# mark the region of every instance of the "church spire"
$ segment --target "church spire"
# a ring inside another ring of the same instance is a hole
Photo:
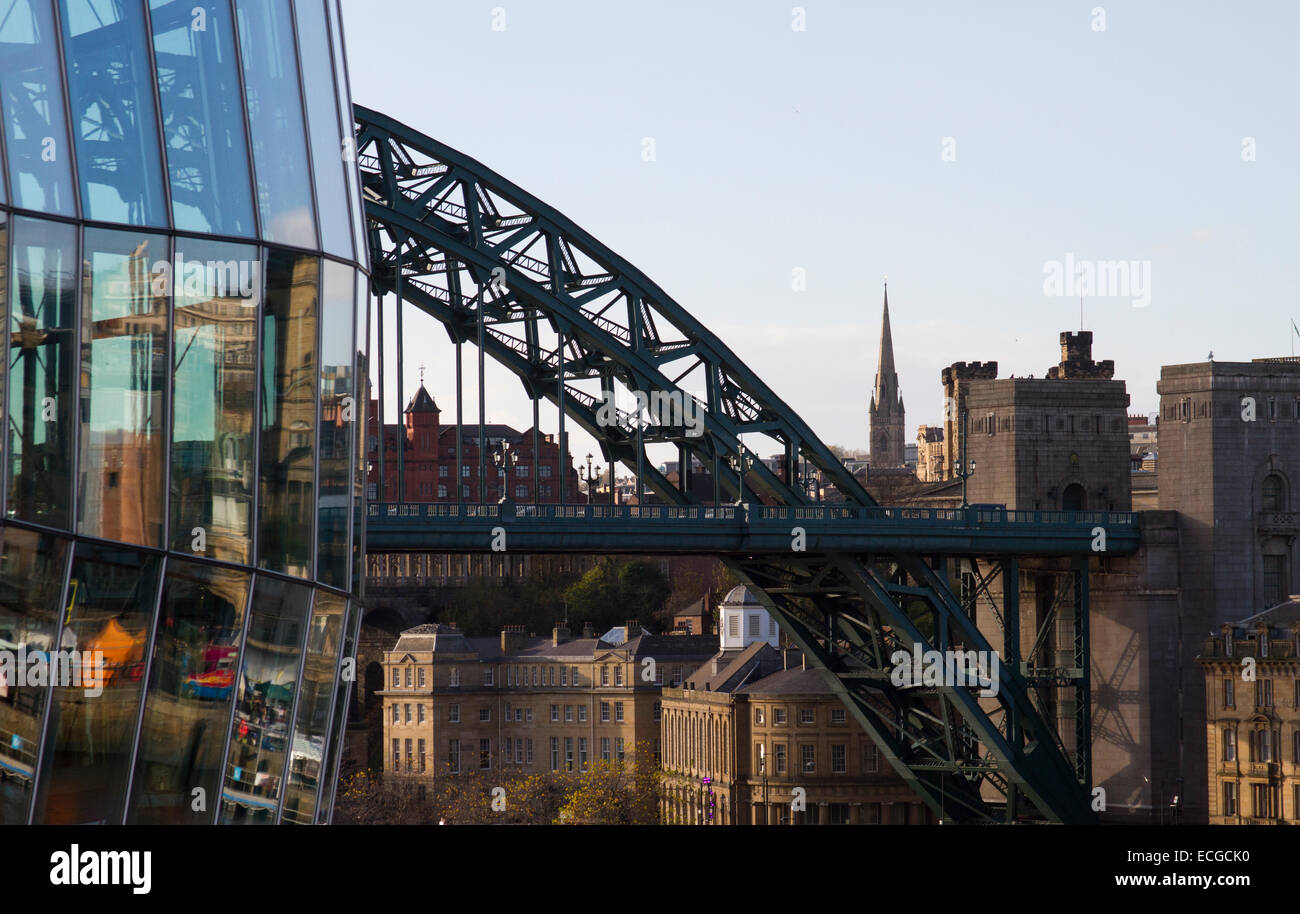
[[[869,410],[871,462],[874,467],[902,467],[905,462],[905,415],[895,364],[888,304],[888,291],[885,283],[882,319],[875,383]]]

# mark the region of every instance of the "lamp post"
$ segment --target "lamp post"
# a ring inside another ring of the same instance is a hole
[[[586,463],[585,474],[581,468],[579,474],[580,479],[586,483],[587,489],[587,504],[591,504],[593,487],[603,471],[603,467],[598,465],[593,469],[593,455],[589,453],[585,456]]]
[[[966,510],[969,506],[968,495],[968,480],[970,476],[974,475],[976,467],[976,461],[972,460],[968,462],[966,458],[966,452],[968,432],[968,411],[963,408],[960,414],[959,445],[959,456],[955,464],[955,475],[962,480],[962,496],[961,507]]]
[[[509,442],[504,440],[494,447],[492,456],[494,464],[497,468],[497,474],[500,481],[500,499],[506,499],[509,494],[509,481],[512,469],[516,466],[518,459],[518,452],[512,448]]]
[[[753,457],[745,450],[743,441],[740,441],[740,451],[738,455],[729,455],[727,459],[731,468],[737,472],[739,481],[737,498],[735,505],[742,505],[744,501],[744,483],[745,475],[753,463]]]

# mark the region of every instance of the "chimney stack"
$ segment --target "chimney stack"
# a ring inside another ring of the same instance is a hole
[[[594,632],[592,624],[590,621],[586,621],[583,625],[582,637],[585,639],[589,639],[594,637]]]
[[[553,627],[552,638],[552,646],[557,646],[570,640],[570,631],[566,623],[560,623]]]
[[[504,625],[501,634],[501,652],[507,655],[516,653],[523,648],[526,641],[525,629],[523,625]]]

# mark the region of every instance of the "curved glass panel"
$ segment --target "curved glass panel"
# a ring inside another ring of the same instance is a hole
[[[316,580],[346,591],[351,557],[348,540],[349,492],[352,481],[351,444],[356,401],[353,380],[353,327],[355,296],[354,269],[330,260],[323,263],[323,283],[321,301],[321,347],[318,540]]]
[[[236,0],[238,24],[263,239],[305,248],[315,248],[317,239],[306,149],[306,136],[300,96],[292,17],[288,0]]]
[[[339,109],[343,112],[343,128],[349,141],[345,163],[346,175],[352,214],[352,225],[358,263],[368,268],[369,243],[366,235],[363,203],[360,191],[360,178],[356,159],[355,138],[355,124],[343,44],[341,38],[339,9],[335,0],[326,0]]]
[[[363,556],[365,461],[364,436],[369,423],[366,413],[369,399],[365,387],[369,372],[366,351],[368,344],[369,325],[368,276],[357,271],[355,330],[357,340],[354,350],[356,365],[354,376],[357,393],[354,419],[353,456],[352,526],[351,546],[352,552],[352,590],[360,594],[364,584]]]
[[[164,396],[170,375],[167,353],[167,308],[171,269],[167,236],[87,228],[84,237],[80,440],[79,533],[105,539],[154,546],[162,544],[164,505]]]
[[[8,516],[59,528],[70,529],[71,471],[73,459],[77,313],[75,296],[78,265],[75,226],[20,217],[13,219],[9,324],[11,338],[8,360],[8,398],[9,488],[6,509]]]
[[[32,821],[38,824],[120,824],[123,817],[147,651],[161,559],[129,550],[82,542],[75,549],[63,628],[59,639],[60,677],[54,689]]]
[[[128,824],[212,824],[215,814],[209,803],[200,812],[193,809],[193,790],[202,789],[206,798],[217,797],[250,582],[248,573],[170,559],[167,568],[136,764]]]
[[[161,103],[174,226],[180,230],[250,237],[255,235],[249,167],[231,9],[226,0],[150,0],[157,81]]]
[[[323,770],[316,819],[317,823],[328,823],[331,817],[335,791],[339,777],[339,765],[345,738],[345,729],[350,716],[348,712],[352,694],[351,686],[355,676],[355,648],[360,619],[360,609],[356,601],[349,602],[342,656],[340,671],[334,683],[335,696],[329,741],[326,748],[325,766]]]
[[[303,635],[312,593],[309,587],[260,576],[255,581],[253,605],[237,688],[236,708],[221,801],[220,820],[222,824],[274,823],[276,817],[282,786],[292,711],[297,685]]]
[[[261,294],[260,264],[256,247],[179,238],[174,266],[174,332],[173,349],[174,399],[171,460],[171,549],[247,565],[252,564],[252,520],[254,477],[253,415],[256,384],[256,323]]]
[[[23,824],[27,818],[39,748],[43,712],[49,691],[45,684],[28,675],[32,667],[31,659],[53,648],[69,551],[68,540],[11,526],[3,530],[3,551],[0,555],[0,649],[8,651],[23,668],[21,677],[18,670],[0,664],[0,825]]]
[[[67,217],[75,214],[71,170],[71,147],[68,141],[56,29],[52,0],[12,0],[4,6],[4,16],[0,18],[0,105],[3,109],[6,153],[14,206]]]
[[[314,467],[316,416],[316,358],[318,258],[270,250],[267,263],[266,289],[262,321],[262,381],[260,389],[259,551],[261,567],[302,577],[312,575],[312,534],[315,526]]]
[[[315,817],[325,758],[325,745],[343,630],[345,598],[318,589],[307,634],[306,652],[290,750],[286,789],[282,816],[285,823],[311,824]]]
[[[343,144],[345,135],[341,132],[337,100],[323,0],[295,0],[303,84],[311,88],[305,95],[322,249],[350,260],[353,256],[351,225],[344,169],[351,147]]]
[[[168,225],[162,175],[160,147],[154,97],[154,76],[150,61],[143,0],[60,0],[62,15],[69,94],[84,218],[161,228]]]

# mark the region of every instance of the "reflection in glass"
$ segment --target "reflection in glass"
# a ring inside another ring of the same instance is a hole
[[[350,667],[342,669],[334,684],[335,694],[333,716],[324,767],[321,776],[320,799],[317,805],[316,822],[326,824],[330,821],[335,792],[339,777],[338,767],[345,739],[345,728],[351,716],[348,712],[352,698],[352,682],[355,678],[355,648],[360,619],[360,606],[355,602],[349,602],[342,657],[342,664],[352,663]]]
[[[354,272],[350,267],[326,260],[323,265],[323,286],[321,300],[321,383],[319,465],[319,537],[317,549],[317,580],[343,590],[348,589],[348,571],[351,557],[348,541],[349,489],[352,482],[351,442],[357,399],[353,383],[353,347],[352,328],[355,300]]]
[[[14,205],[37,211],[68,216],[75,214],[71,172],[71,148],[68,141],[52,0],[11,0],[3,5],[4,16],[0,16],[0,92],[9,172]]]
[[[351,137],[352,125],[349,121],[346,136],[341,129],[323,0],[295,0],[303,84],[310,88],[305,94],[316,196],[323,250],[351,260],[353,256],[351,225],[344,171],[345,157],[344,139]]]
[[[303,635],[312,593],[310,587],[259,576],[255,584],[253,606],[236,693],[237,701],[221,803],[220,824],[257,824],[274,822],[279,802]]]
[[[310,578],[315,509],[313,474],[316,419],[316,346],[318,258],[270,250],[267,261],[266,290],[262,322],[262,382],[260,390],[261,463],[260,468],[260,565],[265,568]]]
[[[345,599],[322,590],[317,592],[307,636],[306,653],[290,751],[287,786],[283,811],[283,821],[296,824],[313,824],[324,761],[324,753],[344,619]]]
[[[71,473],[73,449],[76,354],[76,230],[74,226],[21,217],[13,219],[8,368],[9,495],[7,505],[8,516],[66,529],[70,527]]]
[[[170,374],[167,353],[167,293],[170,268],[166,236],[89,228],[85,230],[82,333],[79,533],[101,538],[154,546],[161,545],[163,520],[164,394]]]
[[[149,57],[144,8],[141,0],[60,0],[70,103],[84,218],[166,228],[167,221],[154,99],[154,79]]]
[[[308,248],[316,248],[316,234],[306,149],[306,139],[299,88],[292,17],[288,0],[236,0],[239,32],[263,239]]]
[[[217,797],[226,735],[234,694],[234,685],[250,574],[171,559],[167,569],[135,771],[128,824],[211,824],[215,815],[210,805],[199,811],[193,809],[193,790],[202,789],[205,797]]]
[[[54,643],[69,548],[66,540],[10,526],[3,530],[3,551],[0,555],[0,648],[16,658],[50,650]],[[16,670],[12,680],[0,668],[0,826],[26,823],[37,757],[42,716],[49,689],[30,682],[17,682]]]
[[[175,550],[251,565],[251,524],[254,480],[253,409],[255,401],[257,307],[260,300],[260,268],[256,247],[179,238],[174,267],[174,397],[171,463],[171,547]]]
[[[160,560],[125,549],[81,542],[75,549],[64,624],[59,644],[64,651],[99,652],[103,666],[83,661],[79,677],[54,689],[32,821],[38,824],[119,824],[123,816]]]
[[[231,10],[227,0],[150,0],[158,85],[163,115],[173,220],[177,229],[208,233],[253,237],[255,233],[248,161]]]
[[[328,21],[335,71],[335,83],[338,95],[338,108],[343,112],[344,130],[355,130],[350,88],[348,81],[344,50],[341,38],[339,9],[336,0],[327,0]],[[369,263],[368,254],[369,250],[354,143],[349,142],[347,159],[345,163],[347,184],[352,213],[352,228],[357,256],[357,262],[368,268]],[[352,133],[347,138],[352,141]]]
[[[368,278],[358,270],[356,277],[356,329],[357,343],[355,347],[356,368],[354,374],[358,390],[354,420],[352,509],[353,519],[351,542],[352,556],[352,589],[359,594],[363,594],[364,580],[363,564],[364,496],[366,455],[364,438],[368,423],[366,412],[369,397],[364,388],[369,372],[366,350],[368,346],[368,319],[369,313]]]

